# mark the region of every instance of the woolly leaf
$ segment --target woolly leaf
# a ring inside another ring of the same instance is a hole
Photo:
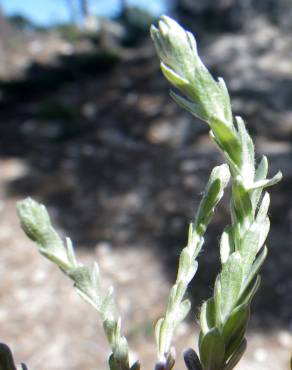
[[[222,234],[220,241],[220,253],[221,263],[224,264],[228,259],[234,248],[232,238],[232,228],[230,227],[226,227]]]
[[[193,115],[198,118],[204,121],[207,121],[208,118],[206,114],[200,105],[190,101],[181,96],[177,94],[173,91],[170,91],[170,96],[174,99],[176,103],[184,109],[188,111]]]
[[[245,332],[248,322],[250,314],[250,310],[249,305],[240,305],[233,310],[230,315],[223,328],[223,336],[226,348],[226,353],[225,358],[227,358],[234,352],[237,347],[241,342],[244,336]]]
[[[263,156],[255,172],[254,181],[257,182],[255,181],[265,180],[267,176],[268,172],[268,161],[266,157],[267,156]],[[263,188],[257,188],[253,190],[252,189],[251,196],[253,207],[253,211],[255,212],[257,206],[262,193]]]
[[[224,322],[229,315],[237,301],[241,288],[242,280],[243,276],[242,273],[242,260],[240,255],[238,252],[234,252],[223,266],[222,270],[220,274],[220,279],[221,291],[220,304],[221,320]]]
[[[201,202],[198,209],[195,221],[195,228],[198,234],[201,235],[204,233],[212,215],[215,207],[223,195],[223,191],[228,183],[230,176],[229,170],[227,165],[222,165],[214,168],[211,173],[206,189]]]
[[[242,292],[244,292],[246,288],[247,289],[250,284],[254,279],[258,273],[266,258],[267,254],[267,247],[265,246],[261,252],[257,257],[251,268],[250,272],[246,278],[245,277],[244,283],[242,288]]]
[[[241,170],[243,181],[248,185],[253,182],[255,172],[254,167],[255,158],[254,155],[254,145],[252,141],[250,136],[247,131],[244,123],[241,117],[236,117],[237,126],[238,128],[238,132],[241,144]]]
[[[283,177],[283,176],[281,172],[282,171],[278,171],[274,177],[270,179],[256,181],[250,188],[250,190],[261,188],[263,189],[264,188],[272,186],[278,183]]]
[[[182,90],[187,88],[189,84],[187,80],[178,74],[173,70],[167,66],[167,65],[162,62],[161,65],[161,69],[164,75],[170,83],[171,83],[177,88]]]
[[[238,305],[246,305],[250,304],[251,301],[259,287],[261,279],[259,275],[258,274],[253,285],[244,291],[239,300],[238,301]]]
[[[218,85],[220,88],[222,92],[222,98],[224,102],[224,108],[225,118],[227,122],[231,122],[231,124],[233,119],[232,116],[231,105],[229,93],[223,78],[218,78]]]
[[[265,240],[268,231],[269,225],[269,221],[267,218],[264,223],[260,223],[254,222],[248,230],[244,235],[242,241],[239,252],[242,258],[243,277],[246,277],[249,273],[256,256],[263,244]]]
[[[249,194],[248,193],[242,182],[239,178],[236,178],[234,182],[233,188],[232,199],[236,216],[237,219],[239,223],[243,226],[250,223],[252,220],[252,206]]]
[[[200,323],[202,332],[205,334],[213,328],[216,324],[216,314],[214,300],[213,298],[209,298],[208,300],[203,303],[201,308],[200,315]]]
[[[191,308],[191,302],[187,299],[180,304],[177,314],[175,318],[177,322],[178,323],[182,322],[188,314]]]
[[[17,203],[17,212],[23,230],[30,239],[38,244],[40,252],[59,266],[61,268],[65,270],[69,263],[66,249],[58,234],[53,228],[46,208],[29,197],[24,200]]]
[[[229,126],[226,122],[221,120],[216,117],[212,117],[210,120],[210,126],[213,133],[216,138],[216,142],[220,143],[220,147],[224,153],[225,151],[235,164],[240,165],[241,161],[241,148],[240,143],[236,134],[233,128]]]

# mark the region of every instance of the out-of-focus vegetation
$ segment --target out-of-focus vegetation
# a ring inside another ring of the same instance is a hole
[[[249,22],[251,16],[260,15],[264,15],[272,22],[282,27],[291,27],[292,23],[292,0],[232,0],[228,1],[222,0],[207,0],[203,1],[199,0],[176,0],[174,3],[174,8],[176,12],[188,18],[193,17],[198,17],[201,27],[204,23],[208,28],[214,28],[217,30],[238,30],[245,26],[247,22]]]

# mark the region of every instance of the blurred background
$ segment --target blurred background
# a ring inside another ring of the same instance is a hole
[[[286,0],[131,0],[0,0],[0,213],[0,307],[1,339],[12,347],[18,361],[26,362],[30,369],[106,369],[107,346],[97,314],[76,296],[69,282],[52,266],[37,254],[36,248],[24,236],[16,219],[15,202],[28,195],[47,205],[57,230],[73,239],[79,257],[85,264],[97,260],[100,266],[104,286],[114,285],[125,334],[129,341],[132,356],[141,358],[143,369],[151,369],[155,360],[153,324],[164,311],[169,288],[175,277],[179,252],[186,242],[188,222],[192,219],[211,168],[223,161],[209,140],[207,126],[173,104],[168,94],[169,87],[159,71],[159,64],[149,37],[149,26],[162,13],[170,14],[195,33],[202,58],[215,76],[223,76],[230,90],[234,112],[243,115],[255,140],[258,159],[263,152],[269,157],[272,175],[280,168],[284,174],[284,180],[272,190],[270,253],[262,274],[263,282],[253,305],[253,312],[248,334],[248,350],[238,370],[287,369],[292,349],[292,227],[292,0]],[[180,350],[195,345],[198,333],[196,320],[201,302],[212,294],[212,282],[218,271],[218,239],[224,225],[229,222],[227,196],[216,213],[206,238],[206,245],[200,257],[199,271],[189,292],[195,308],[177,332],[178,368],[184,368],[180,359]]]

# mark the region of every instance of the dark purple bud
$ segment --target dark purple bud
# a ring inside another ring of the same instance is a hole
[[[185,350],[183,354],[184,359],[186,366],[188,370],[202,370],[202,367],[200,361],[196,352],[191,348],[190,348],[186,350]]]

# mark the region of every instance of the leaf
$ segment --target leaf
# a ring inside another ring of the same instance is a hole
[[[197,64],[196,69],[191,82],[196,89],[196,93],[198,101],[202,106],[209,117],[208,123],[212,128],[212,122],[215,118],[215,120],[219,120],[226,125],[231,127],[230,122],[225,122],[225,102],[226,100],[224,94],[222,94],[222,90],[219,85],[214,79],[199,57],[196,58]]]
[[[167,80],[180,90],[184,91],[184,89],[188,87],[189,83],[185,78],[181,76],[177,73],[171,68],[169,66],[162,62],[160,66],[163,73]]]
[[[238,305],[245,305],[250,304],[253,297],[258,289],[260,285],[261,279],[259,275],[258,274],[253,285],[248,289],[246,289],[240,297],[239,302],[238,300]]]
[[[264,244],[270,227],[270,222],[267,217],[264,221],[259,223],[255,221],[246,232],[243,237],[241,242],[239,251],[242,257],[243,263],[242,265],[243,269],[243,273],[244,279],[249,274],[257,254],[260,250]]]
[[[223,232],[220,241],[220,256],[222,265],[225,264],[231,254],[234,250],[234,248],[232,238],[232,228],[231,226],[227,226]]]
[[[74,282],[74,286],[78,294],[86,301],[99,311],[101,302],[100,292],[97,289],[96,282],[94,278],[93,280],[94,275],[92,273],[90,269],[84,266],[80,266],[75,268],[70,268],[66,273]]]
[[[118,364],[117,364],[113,355],[112,353],[109,357],[108,361],[110,370],[121,370],[121,369]]]
[[[104,319],[103,324],[104,329],[109,343],[114,343],[115,339],[116,330],[117,322],[112,318],[110,318],[108,317]]]
[[[215,309],[214,298],[212,297],[203,303],[201,308],[200,315],[200,323],[203,334],[205,334],[213,328],[216,324],[216,313]]]
[[[244,292],[248,287],[254,279],[258,273],[266,258],[267,254],[268,251],[266,245],[256,259],[252,266],[251,270],[249,274],[244,281],[243,287],[242,288],[242,292]]]
[[[232,116],[231,105],[229,93],[223,78],[218,77],[218,86],[220,87],[222,94],[222,98],[224,102],[224,108],[225,118],[227,122],[231,122],[231,125],[233,120]]]
[[[270,204],[270,197],[268,193],[265,193],[262,200],[256,216],[256,221],[259,223],[266,221],[264,220],[266,219]]]
[[[255,172],[255,176],[254,179],[255,183],[257,181],[266,179],[268,171],[268,161],[266,157],[267,156],[263,156]],[[257,188],[253,190],[252,189],[251,196],[253,208],[254,213],[255,212],[257,205],[261,196],[261,195],[263,188]]]
[[[224,363],[225,349],[224,342],[222,337],[218,329],[214,328],[204,335],[201,341],[200,350],[200,359],[204,370],[217,370],[222,368]]]
[[[186,110],[196,117],[204,121],[207,121],[207,117],[208,118],[206,114],[200,105],[194,102],[188,100],[181,96],[177,94],[173,91],[170,91],[170,96],[174,99],[176,103],[184,109]]]
[[[282,172],[280,171],[278,171],[275,176],[270,179],[256,181],[250,188],[250,190],[258,189],[259,188],[263,188],[261,189],[272,186],[278,183],[283,177]]]
[[[177,313],[175,318],[177,323],[178,324],[183,321],[188,314],[191,308],[191,302],[187,299],[180,304],[179,309]]]
[[[242,357],[245,351],[247,346],[247,342],[246,339],[243,339],[237,350],[234,352],[225,366],[223,370],[230,370],[234,369]]]
[[[61,239],[58,234],[52,226],[49,215],[45,206],[37,202],[30,198],[26,198],[26,199],[17,203],[17,212],[23,230],[30,239],[38,244],[40,253],[44,255],[58,265],[61,269],[65,269],[68,267],[69,263],[66,249]]]
[[[155,333],[156,343],[158,343],[160,348],[160,346],[162,333],[161,334],[162,329],[162,325],[164,321],[164,318],[160,318],[156,323],[155,328]]]
[[[248,304],[246,305],[243,304],[235,308],[230,315],[226,323],[223,328],[223,335],[225,346],[226,355],[225,353],[225,359],[228,359],[231,354],[235,351],[237,347],[241,342],[245,334],[245,333],[249,319],[250,313],[250,309]]]
[[[232,199],[237,219],[237,223],[238,222],[243,225],[248,224],[252,221],[252,206],[250,197],[248,193],[241,180],[237,178],[234,182],[233,187]]]
[[[221,322],[224,322],[229,315],[237,301],[240,293],[243,275],[241,274],[243,273],[241,265],[242,265],[242,260],[240,255],[238,252],[234,252],[223,266],[222,270],[220,274],[220,279],[221,291],[220,304]]]
[[[195,223],[194,226],[197,233],[201,236],[203,235],[214,211],[215,206],[217,205],[223,195],[223,192],[229,181],[230,177],[230,173],[227,165],[223,163],[223,165],[215,167],[212,171],[201,202],[200,203],[195,219]]]
[[[119,364],[119,369],[124,370],[129,370],[128,350],[128,346],[126,338],[120,336],[120,329],[118,334],[117,332],[117,337],[119,337],[115,339],[119,341],[118,342],[117,345],[113,348],[113,352],[115,360],[116,363]]]
[[[191,260],[189,250],[188,248],[184,248],[181,253],[179,259],[179,264],[177,276],[177,279],[180,280],[185,278],[189,271],[191,263]],[[187,278],[186,280],[188,280]]]
[[[216,326],[220,326],[221,322],[222,322],[221,311],[222,292],[220,277],[220,275],[217,275],[215,282],[214,291],[214,300],[215,312],[216,322]]]
[[[239,140],[233,128],[228,125],[227,123],[220,120],[216,117],[212,117],[210,120],[210,126],[213,133],[217,140],[220,145],[221,149],[229,155],[233,162],[239,166],[241,162],[241,148]]]
[[[77,262],[71,239],[67,237],[66,240],[66,244],[67,254],[68,260],[73,267],[78,267],[78,262]]]
[[[253,182],[255,172],[254,169],[255,156],[254,155],[254,145],[252,140],[247,130],[244,122],[241,117],[237,116],[236,121],[238,129],[238,132],[241,144],[241,172],[244,182],[248,183],[249,182]]]
[[[107,293],[103,299],[102,300],[100,307],[100,311],[102,316],[105,317],[105,316],[109,317],[113,317],[114,315],[114,310],[115,306],[114,299],[114,291],[113,287],[109,287]]]

